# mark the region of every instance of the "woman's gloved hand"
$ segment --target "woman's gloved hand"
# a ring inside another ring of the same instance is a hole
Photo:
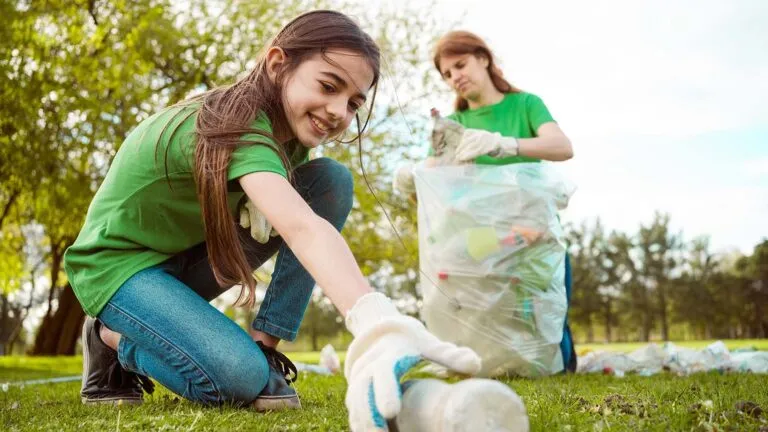
[[[407,196],[409,196],[416,192],[413,170],[415,165],[412,163],[405,163],[396,169],[393,179],[393,189]]]
[[[483,155],[487,155],[498,158],[518,155],[519,145],[516,139],[511,137],[503,137],[501,134],[477,129],[466,129],[463,133],[461,140],[456,150],[455,159],[460,162],[469,162]]]

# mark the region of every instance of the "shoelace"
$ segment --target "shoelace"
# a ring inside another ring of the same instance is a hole
[[[297,367],[293,364],[289,358],[282,353],[271,347],[264,345],[261,341],[257,341],[257,344],[261,349],[267,359],[269,364],[282,374],[288,384],[295,382],[298,376],[298,372]]]
[[[149,394],[154,393],[155,386],[153,382],[146,376],[125,370],[116,359],[111,363],[106,374],[103,375],[99,383],[99,387],[105,385],[111,388],[129,389],[138,386],[144,391]]]

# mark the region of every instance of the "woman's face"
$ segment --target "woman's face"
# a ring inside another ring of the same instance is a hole
[[[490,83],[490,76],[487,70],[488,64],[488,59],[483,56],[477,56],[473,54],[463,54],[459,55],[447,55],[441,56],[439,63],[439,70],[445,82],[449,84],[456,93],[463,98],[469,100],[476,100],[482,92]]]
[[[363,106],[374,79],[374,72],[366,59],[359,54],[344,50],[327,51],[324,56],[317,54],[302,62],[286,80],[283,95],[286,118],[293,135],[306,147],[313,148],[342,133],[350,124],[358,109]]]

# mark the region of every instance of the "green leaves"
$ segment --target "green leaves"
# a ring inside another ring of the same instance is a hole
[[[608,340],[615,337],[617,327],[621,338],[648,340],[652,337],[660,339],[762,337],[768,332],[768,322],[764,305],[768,304],[768,291],[760,288],[768,285],[768,270],[761,274],[758,268],[768,269],[768,240],[757,246],[752,256],[736,257],[711,252],[707,237],[699,237],[686,242],[681,234],[671,231],[669,215],[657,213],[650,223],[641,225],[634,235],[614,231],[606,235],[599,220],[592,226],[571,227],[569,234],[571,261],[573,268],[573,297],[570,318],[590,342],[600,334]]]
[[[20,234],[23,227],[38,223],[44,231],[39,245],[45,249],[50,282],[63,287],[66,278],[60,273],[62,252],[74,241],[83,223],[88,205],[125,137],[137,124],[161,108],[217,85],[227,84],[252,67],[261,49],[282,26],[301,12],[321,8],[342,10],[354,17],[380,42],[383,53],[383,77],[373,119],[363,140],[362,157],[368,180],[384,207],[380,206],[362,178],[357,145],[331,144],[321,152],[349,165],[356,178],[356,202],[345,234],[366,275],[386,274],[393,276],[378,279],[383,286],[398,277],[407,281],[387,288],[394,290],[402,285],[412,292],[415,279],[413,268],[417,267],[415,210],[391,195],[391,172],[400,160],[421,153],[432,95],[439,94],[439,78],[430,65],[431,42],[446,30],[448,26],[409,9],[382,6],[379,10],[358,3],[299,0],[216,1],[192,0],[180,5],[169,0],[103,1],[77,1],[49,0],[40,2],[3,2],[0,11],[8,24],[0,28],[0,224],[4,245],[0,255],[6,292],[18,289],[18,281],[29,276],[31,258],[21,251],[24,241]],[[386,208],[411,253],[405,252],[385,217]]]

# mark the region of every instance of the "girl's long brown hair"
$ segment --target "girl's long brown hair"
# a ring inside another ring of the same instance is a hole
[[[504,78],[501,70],[495,63],[494,56],[492,52],[485,42],[479,37],[471,32],[463,31],[453,31],[446,34],[439,39],[436,45],[433,59],[435,67],[440,73],[440,61],[443,56],[449,56],[471,54],[477,57],[481,56],[487,58],[489,62],[487,70],[495,88],[502,93],[516,93],[522,91],[512,85]],[[467,100],[458,95],[457,96],[453,107],[458,111],[463,111],[469,108]]]
[[[227,193],[227,174],[232,152],[240,145],[253,145],[253,142],[242,142],[243,134],[254,133],[276,139],[263,131],[252,129],[251,125],[261,112],[271,120],[272,130],[285,130],[288,126],[282,101],[283,83],[303,61],[316,54],[324,55],[328,50],[343,49],[358,53],[366,59],[374,72],[374,87],[379,79],[380,52],[375,42],[350,18],[338,11],[316,10],[299,16],[286,25],[263,51],[254,69],[245,77],[229,86],[214,89],[196,98],[201,102],[196,122],[195,177],[198,198],[201,206],[208,256],[217,282],[223,286],[240,283],[244,285],[236,304],[252,305],[255,298],[255,282],[236,228],[235,221],[228,208]],[[287,63],[279,72],[273,83],[267,76],[265,54],[270,47],[279,47],[286,53]],[[289,156],[281,144],[275,148],[290,175],[291,168]],[[357,117],[358,132],[362,133],[369,120],[362,127]]]

